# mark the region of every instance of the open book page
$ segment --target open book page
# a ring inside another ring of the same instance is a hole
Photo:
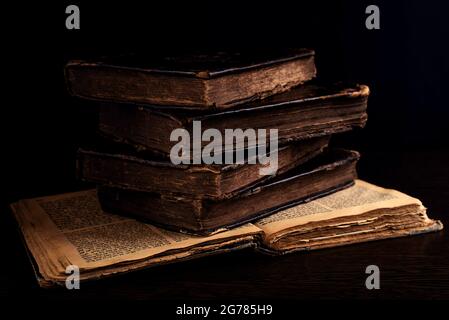
[[[80,268],[81,274],[100,268],[109,268],[113,266],[123,266],[135,263],[139,264],[174,259],[188,255],[215,249],[235,243],[241,240],[251,241],[255,235],[260,234],[261,230],[251,224],[205,237],[199,237],[168,231],[128,218],[103,212],[98,202],[95,190],[86,191],[20,201],[11,205],[24,235],[25,240],[39,267],[40,274],[49,274],[55,276],[64,272],[67,265],[76,265]]]
[[[349,188],[313,201],[296,206],[282,211],[260,220],[254,224],[262,229],[268,238],[273,234],[313,222],[325,221],[342,217],[358,215],[375,210],[381,209],[396,208],[404,206],[416,206],[416,208],[423,208],[419,200],[394,190],[381,188],[360,180],[356,180],[355,185]]]
[[[441,222],[432,220],[427,217],[426,210],[418,199],[413,198],[397,191],[380,188],[357,179],[355,185],[349,188],[316,200],[290,208],[258,221],[254,223],[264,231],[262,250],[277,254],[282,254],[295,251],[325,248],[368,241],[407,236],[441,230],[443,226]]]

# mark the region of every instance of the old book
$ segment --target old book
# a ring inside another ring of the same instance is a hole
[[[367,120],[367,102],[369,94],[369,87],[362,85],[330,85],[304,84],[284,93],[230,110],[201,112],[180,110],[175,108],[157,109],[135,105],[129,105],[109,103],[99,104],[99,130],[102,134],[115,140],[127,142],[141,148],[153,150],[167,156],[177,141],[170,141],[170,136],[173,130],[180,128],[187,130],[192,138],[194,136],[193,127],[194,122],[199,123],[202,131],[209,129],[217,129],[225,137],[225,129],[265,129],[278,129],[278,138],[280,146],[289,141],[302,140],[319,136],[348,131],[355,127],[364,127]],[[230,148],[237,148],[231,144]]]
[[[43,288],[66,284],[66,280],[71,281],[66,272],[78,267],[80,283],[145,268],[242,248],[255,247],[261,252],[277,254],[339,246],[374,240],[414,235],[443,229],[441,222],[429,219],[420,201],[399,192],[374,186],[357,179],[354,186],[325,197],[290,208],[251,224],[205,237],[201,237],[168,231],[148,224],[101,211],[95,190],[84,191],[54,196],[23,200],[11,205],[33,263],[39,283]]]
[[[191,195],[197,198],[208,198],[221,199],[238,190],[272,178],[304,163],[321,153],[328,143],[329,137],[321,137],[283,146],[277,149],[276,172],[271,175],[261,174],[261,169],[266,165],[247,157],[242,164],[197,164],[185,165],[181,164],[175,165],[168,160],[155,160],[155,156],[147,155],[143,152],[138,153],[125,145],[109,144],[98,144],[94,150],[79,149],[77,162],[78,176],[83,180],[130,190],[163,193],[180,193],[186,195]]]
[[[101,185],[98,190],[98,195],[102,206],[105,211],[123,214],[138,218],[176,231],[181,231],[196,234],[210,234],[222,228],[227,228],[239,225],[273,213],[294,205],[350,186],[356,177],[356,165],[359,155],[356,151],[338,150],[327,151],[304,165],[299,166],[273,179],[231,193],[222,199],[212,199],[204,198],[196,199],[191,196],[173,193],[161,193],[139,192]]]
[[[74,95],[84,98],[92,99],[162,105],[174,105],[200,109],[219,108],[228,108],[241,103],[262,98],[285,91],[314,77],[316,73],[314,61],[314,51],[306,49],[298,49],[281,52],[249,53],[224,53],[176,56],[171,57],[125,56],[106,58],[96,61],[72,61],[67,64],[65,71],[69,91]]]

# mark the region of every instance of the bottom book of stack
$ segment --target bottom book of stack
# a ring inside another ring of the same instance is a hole
[[[67,267],[74,265],[79,268],[81,281],[101,278],[153,266],[239,249],[252,247],[261,252],[275,255],[292,252],[332,247],[374,240],[406,236],[441,230],[441,222],[429,219],[426,214],[426,209],[419,200],[396,191],[378,187],[357,179],[352,187],[281,211],[252,223],[206,236],[195,236],[166,230],[129,218],[103,212],[98,202],[96,190],[91,190],[53,196],[22,200],[11,205],[21,231],[35,270],[39,285],[45,287],[65,284]]]

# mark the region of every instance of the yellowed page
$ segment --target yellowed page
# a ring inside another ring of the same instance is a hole
[[[135,262],[168,255],[183,256],[182,252],[189,252],[192,248],[223,243],[237,239],[255,235],[261,232],[258,228],[251,224],[205,237],[194,236],[172,232],[128,218],[103,212],[98,202],[95,189],[79,192],[47,197],[23,200],[12,206],[24,234],[25,240],[37,263],[42,274],[51,274],[56,275],[64,272],[67,265],[77,265],[80,269],[81,273],[90,271],[98,268],[129,264]]]
[[[419,208],[423,208],[421,202],[417,199],[395,190],[385,189],[368,183],[361,180],[356,180],[355,185],[349,188],[321,198],[282,211],[260,220],[255,223],[256,226],[262,229],[267,237],[274,234],[285,230],[312,222],[327,220],[341,217],[359,215],[371,211],[379,209],[397,208],[402,206],[415,205]]]

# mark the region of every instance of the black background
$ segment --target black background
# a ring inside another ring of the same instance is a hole
[[[8,79],[3,101],[3,139],[6,145],[3,160],[7,161],[4,182],[2,222],[6,223],[8,232],[2,233],[2,241],[18,243],[10,246],[13,272],[27,272],[19,243],[6,204],[24,198],[77,190],[88,187],[75,179],[75,156],[78,146],[92,138],[95,133],[95,113],[79,100],[69,97],[65,89],[63,66],[69,59],[82,58],[126,52],[178,52],[192,50],[256,49],[261,50],[285,47],[307,47],[316,49],[318,77],[334,81],[349,80],[369,85],[372,92],[369,103],[367,128],[336,137],[334,143],[361,151],[362,157],[359,167],[360,177],[387,187],[397,188],[425,199],[429,207],[447,211],[449,152],[449,106],[447,95],[449,84],[449,1],[318,1],[198,1],[160,2],[128,1],[119,3],[84,1],[24,4],[20,3],[3,11],[7,45],[2,50],[12,57],[4,60],[4,67],[13,71]],[[78,4],[81,12],[81,30],[65,29],[65,9],[68,4]],[[380,7],[381,30],[366,30],[365,25],[365,9],[371,3]],[[21,281],[8,279],[9,286],[23,291],[34,285],[27,277]],[[271,294],[294,298],[287,287],[284,296],[281,285]],[[437,236],[442,245],[432,256],[447,248],[447,237]],[[339,253],[315,253],[318,260],[339,255]],[[441,273],[433,282],[449,281],[447,273]],[[318,277],[311,287],[325,288]],[[214,289],[207,285],[198,290],[204,293]],[[411,297],[427,297],[423,290]],[[297,258],[286,258],[288,265]],[[10,270],[2,275],[9,279]],[[448,297],[448,286],[442,292]],[[433,286],[432,278],[425,286]],[[206,266],[206,262],[199,262],[199,267]],[[187,280],[179,276],[180,284]],[[388,297],[398,296],[393,292]]]
[[[56,5],[40,4],[17,8],[18,18],[9,25],[14,58],[21,58],[14,66],[17,70],[13,84],[17,90],[14,94],[14,103],[7,108],[14,115],[6,123],[8,130],[6,136],[12,150],[12,180],[8,182],[13,197],[68,190],[76,184],[74,177],[74,154],[78,145],[95,131],[95,117],[81,102],[69,97],[65,89],[63,66],[69,59],[106,55],[125,52],[139,52],[201,50],[250,48],[264,50],[279,47],[309,47],[315,49],[319,77],[328,80],[349,80],[370,85],[372,93],[369,105],[369,121],[365,130],[350,135],[349,143],[361,151],[404,150],[416,150],[448,147],[449,110],[446,92],[449,87],[449,3],[442,1],[377,1],[381,14],[381,30],[366,30],[365,25],[367,1],[252,1],[248,2],[216,1],[165,1],[159,4],[138,1],[121,3],[79,2],[81,14],[81,30],[69,30],[65,28],[65,8],[68,2]]]

